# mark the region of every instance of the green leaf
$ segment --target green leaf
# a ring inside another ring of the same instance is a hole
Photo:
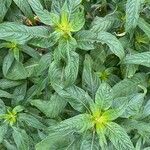
[[[39,96],[43,93],[42,92],[46,86],[46,84],[48,80],[48,78],[47,77],[43,79],[43,76],[39,77],[41,78],[36,78],[38,79],[36,84],[35,82],[34,85],[29,88],[26,95],[26,99],[29,100],[33,98],[35,96]]]
[[[16,146],[11,144],[11,143],[6,140],[5,141],[4,139],[3,144],[8,150],[16,150]]]
[[[144,101],[144,98],[145,94],[141,93],[137,93],[139,94],[135,94],[128,97],[129,101],[127,105],[127,107],[125,111],[121,117],[129,118],[129,117],[138,115],[140,112],[142,105]]]
[[[30,104],[36,107],[48,117],[53,118],[57,117],[64,109],[66,105],[66,100],[65,100],[58,95],[59,94],[54,94],[49,101],[37,100],[33,100],[29,103],[32,103]]]
[[[147,147],[142,150],[149,150],[150,148],[150,147]]]
[[[12,0],[0,0],[0,22],[2,22],[10,6],[12,2]]]
[[[141,148],[142,142],[142,138],[139,138],[136,144],[135,148],[136,150],[140,150]]]
[[[150,67],[150,52],[142,52],[144,53],[140,53],[131,55],[127,55],[124,60],[124,63],[127,64],[133,64],[147,66],[145,67]]]
[[[52,1],[51,8],[51,12],[56,14],[59,15],[63,6],[64,2],[64,0],[63,1],[55,0],[56,1]]]
[[[17,144],[17,149],[22,150],[29,150],[29,139],[27,134],[25,130],[19,128],[13,127],[13,138],[15,142],[16,146]]]
[[[12,94],[9,93],[5,91],[1,90],[0,91],[0,97],[7,98],[12,98],[13,97]]]
[[[58,125],[54,127],[54,131],[59,132],[61,135],[61,132],[70,133],[81,133],[86,131],[94,126],[94,125],[91,120],[91,115],[85,114],[81,114],[79,115],[78,115],[74,117],[67,119],[59,123]]]
[[[99,145],[100,145],[102,150],[106,148],[105,147],[107,144],[106,135],[105,134],[106,130],[102,128],[97,128],[96,131],[99,138]]]
[[[118,118],[124,113],[127,108],[128,104],[127,106],[129,100],[125,97],[123,98],[119,98],[124,100],[121,101],[123,101],[119,107],[110,109],[106,111],[103,113],[103,117],[109,119],[107,120],[112,121]]]
[[[2,143],[5,136],[7,132],[8,127],[7,124],[2,124],[0,127],[0,143]]]
[[[95,134],[94,133],[86,132],[83,137],[81,141],[80,139],[81,143],[80,150],[99,150],[99,147],[98,140]]]
[[[87,91],[88,91],[94,100],[95,94],[99,86],[100,82],[99,78],[96,76],[94,72],[92,67],[93,61],[89,55],[86,55],[85,58],[84,62],[84,66],[82,76],[82,85],[86,92]]]
[[[51,64],[49,70],[49,75],[51,83],[54,89],[55,87],[53,86],[58,86],[62,88],[69,86],[71,86],[75,81],[77,77],[78,73],[79,62],[79,58],[78,54],[73,51],[75,48],[73,44],[66,41],[65,40],[63,44],[61,40],[61,45],[55,51],[54,56],[54,60]]]
[[[26,92],[27,88],[27,84],[25,81],[25,83],[21,85],[16,87],[13,93],[13,98],[12,103],[16,105],[18,105],[20,102],[25,100]]]
[[[78,5],[79,7],[79,4],[83,1],[81,0],[76,0],[74,1],[70,0],[66,0],[67,3],[69,8],[73,11]]]
[[[102,31],[98,33],[97,40],[98,42],[102,42],[104,45],[104,43],[107,44],[112,52],[121,59],[123,59],[123,58],[125,55],[124,49],[122,45],[118,39],[113,35],[107,32]]]
[[[93,101],[90,97],[85,91],[78,87],[74,85],[72,86],[71,86],[63,90],[59,88],[55,89],[60,96],[68,102],[69,102],[72,107],[76,110],[83,112],[85,111],[85,110],[90,112],[89,107],[90,104],[94,102]]]
[[[2,68],[4,76],[7,76],[7,74],[9,71],[14,60],[14,56],[13,56],[12,52],[9,52],[5,57],[3,63],[3,67]]]
[[[57,63],[53,61],[50,65],[48,75],[52,86],[56,91],[55,87],[63,88],[64,86],[64,78],[63,80],[64,76],[64,72],[58,63]]]
[[[139,66],[137,65],[127,64],[129,65],[122,65],[122,72],[124,76],[124,78],[129,78],[133,77],[133,76],[136,72],[138,70]]]
[[[12,80],[19,80],[27,78],[28,74],[27,75],[27,71],[23,65],[23,64],[15,60],[14,59],[13,55],[10,51],[5,57],[4,59],[2,68],[4,76],[9,79]]]
[[[12,42],[16,43],[23,44],[30,40],[31,39],[36,37],[37,39],[37,37],[42,38],[44,38],[48,36],[48,30],[44,27],[39,27],[41,26],[35,27],[30,27],[23,25],[11,22],[4,22],[6,23],[1,23],[0,26],[0,39],[1,39]]]
[[[22,112],[25,108],[23,106],[19,105],[15,106],[17,107],[14,107],[12,111],[16,113],[18,113]]]
[[[125,23],[126,32],[130,31],[136,27],[138,23],[139,16],[141,5],[143,1],[144,0],[127,0],[126,9],[126,25]]]
[[[20,54],[19,56],[20,51],[19,53],[20,50],[16,47],[17,48],[12,49],[13,53],[15,59],[19,62],[19,58]]]
[[[39,63],[38,65],[39,61],[31,58],[31,59],[28,60],[24,65],[25,68],[28,74],[28,78],[29,77],[33,76],[31,77],[36,76],[35,72],[37,66],[38,68]],[[34,76],[34,74],[35,74],[35,75]]]
[[[92,32],[88,30],[84,30],[80,31],[76,34],[75,35],[74,39],[75,38],[77,42],[77,47],[84,50],[91,50],[95,48],[94,45],[94,43],[96,39],[96,34],[95,34]]]
[[[95,103],[99,106],[100,110],[105,110],[109,109],[110,105],[111,106],[113,99],[113,95],[111,87],[110,88],[109,84],[105,83],[101,83],[96,93],[95,99]]]
[[[36,50],[26,45],[21,45],[20,47],[21,51],[22,51],[32,57],[36,59],[39,59],[40,57],[40,53]]]
[[[38,129],[45,129],[45,127],[38,119],[31,115],[24,113],[20,113],[19,116],[19,121],[21,122],[25,122],[28,126]]]
[[[146,117],[150,115],[150,101],[149,99],[144,107],[143,112],[144,117]]]
[[[70,23],[72,30],[70,31],[74,32],[77,32],[78,31],[83,27],[85,23],[84,14],[83,10],[77,10],[79,11],[75,11],[71,16]]]
[[[144,121],[139,121],[132,119],[131,119],[127,121],[126,120],[125,127],[128,128],[129,132],[131,130],[135,130],[136,129],[141,136],[142,137],[144,138],[145,135],[145,137],[148,136],[149,138],[150,132],[150,128],[149,123],[148,123]]]
[[[53,13],[48,12],[46,9],[44,9],[39,0],[28,0],[29,3],[33,10],[40,19],[42,23],[43,21],[44,24],[51,25],[52,26],[57,24],[59,21],[59,16]]]
[[[51,62],[51,53],[45,53],[47,54],[43,54],[41,58],[37,60],[38,59],[34,60],[36,59],[29,59],[29,61],[25,63],[25,67],[28,72],[28,76],[37,77],[45,74],[47,71]]]
[[[23,65],[23,64],[18,62],[14,62],[14,63],[11,67],[9,71],[8,71],[6,75],[4,74],[6,78],[10,79],[11,80],[17,80],[26,79],[28,76],[27,71]],[[3,65],[3,69],[5,66],[5,65]],[[5,60],[4,63],[5,64]]]
[[[58,49],[55,54],[55,59],[58,60],[56,59],[61,59],[62,58],[66,60],[66,56],[67,58],[69,53],[70,54],[72,53],[69,51],[74,51],[76,49],[77,45],[77,43],[75,39],[71,37],[70,38],[66,40],[65,38],[61,38],[59,41]]]
[[[65,87],[72,85],[75,81],[77,77],[78,73],[79,63],[79,55],[76,53],[72,51],[68,53],[68,56],[65,69],[64,70],[65,85]]]
[[[112,15],[108,15],[104,17],[98,17],[96,16],[93,21],[91,25],[91,31],[95,33],[97,33],[103,31],[108,31],[111,27],[112,26],[114,21],[114,17]]]
[[[0,98],[0,115],[3,114],[7,113],[6,112],[6,108],[4,103]]]
[[[146,35],[150,38],[150,24],[146,22],[143,18],[139,18],[138,24],[139,28],[143,30]]]
[[[36,76],[40,76],[47,68],[48,70],[49,65],[50,67],[51,59],[51,53],[47,53],[44,55],[42,55],[41,59],[39,61],[38,66],[37,66],[35,71],[36,73],[35,74]]]
[[[107,123],[107,129],[106,134],[107,136],[110,140],[117,150],[134,150],[134,147],[129,137],[124,129],[119,125],[113,122],[109,122],[111,123]]]
[[[55,31],[48,36],[49,37],[41,38],[34,38],[29,41],[29,42],[31,45],[43,48],[47,48],[51,47],[57,43],[61,36],[61,33],[56,31]]]
[[[114,86],[112,89],[113,90],[114,98],[120,97],[124,97],[129,95],[135,93],[140,90],[139,85],[142,85],[146,87],[147,85],[147,78],[145,74],[141,73],[141,74],[139,73],[137,74],[135,74],[132,78],[128,79],[125,79],[121,81],[115,85]]]
[[[63,12],[64,14],[64,11],[67,15],[68,13],[68,17],[71,18],[71,15],[79,8],[78,5],[80,4],[81,0],[76,0],[75,2],[71,0],[63,0],[62,4],[60,1],[58,5],[57,3],[58,8],[57,13],[59,10],[61,14]]]
[[[34,16],[31,9],[29,4],[27,0],[13,0],[15,3],[20,9],[24,14],[24,15],[30,19],[31,19],[31,22],[34,18]]]
[[[66,141],[68,145],[69,144],[68,141],[68,136],[65,135],[67,134],[61,134],[58,132],[56,133],[52,133],[50,134],[44,139],[39,143],[36,145],[36,150],[40,150],[43,149],[41,150],[56,149],[60,149],[60,146],[59,148],[57,147],[59,143],[60,145],[61,143],[61,149],[63,146],[65,142],[66,145]]]

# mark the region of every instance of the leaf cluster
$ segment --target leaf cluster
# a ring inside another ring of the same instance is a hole
[[[0,0],[0,104],[0,149],[3,150],[150,150],[150,69],[150,4],[149,0]]]

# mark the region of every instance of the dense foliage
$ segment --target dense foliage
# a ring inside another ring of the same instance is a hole
[[[103,150],[150,150],[150,71],[150,0],[0,0],[0,104],[0,150]]]

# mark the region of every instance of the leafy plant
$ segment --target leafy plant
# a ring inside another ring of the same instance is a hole
[[[64,0],[0,0],[0,99],[0,149],[13,150],[47,150],[51,149],[70,150],[150,150],[150,131],[149,126],[150,122],[149,79],[150,55],[150,4],[149,0]]]

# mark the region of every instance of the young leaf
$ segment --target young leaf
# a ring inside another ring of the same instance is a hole
[[[111,34],[107,32],[102,31],[98,33],[97,40],[98,42],[102,42],[104,45],[104,43],[108,45],[111,51],[121,59],[123,59],[123,58],[125,55],[124,49],[122,45],[118,39],[114,36]]]

